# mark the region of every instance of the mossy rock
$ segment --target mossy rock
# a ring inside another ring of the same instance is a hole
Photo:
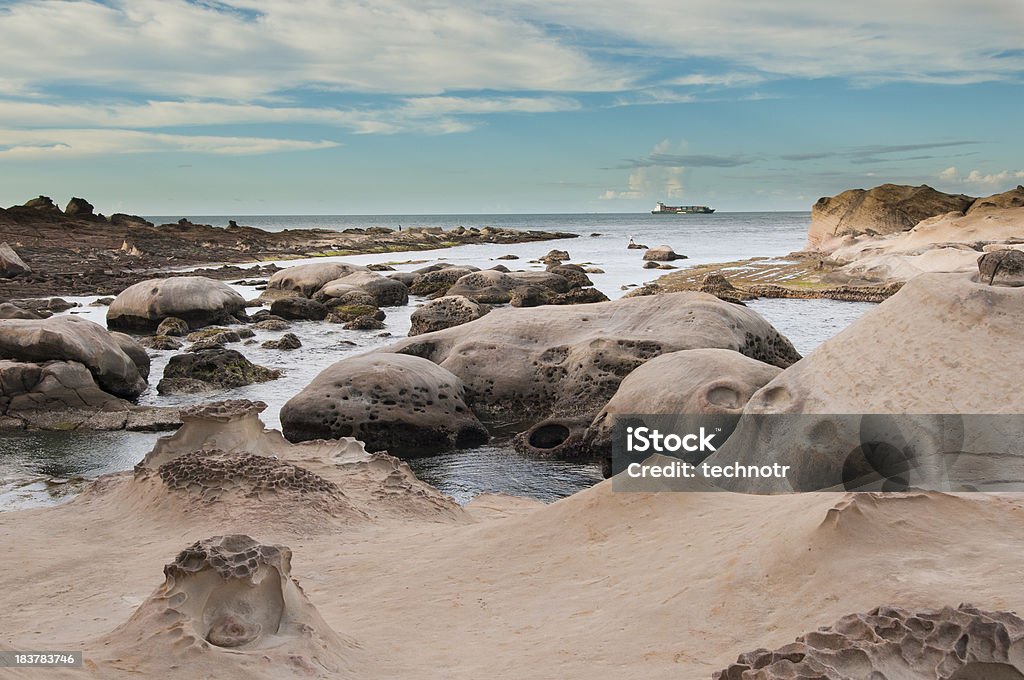
[[[346,323],[362,317],[370,317],[382,322],[386,316],[384,312],[376,307],[369,305],[355,304],[353,305],[341,305],[336,307],[332,307],[328,320],[334,323]]]

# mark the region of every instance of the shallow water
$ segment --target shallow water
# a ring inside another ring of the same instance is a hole
[[[442,250],[307,260],[318,262],[338,260],[362,264],[392,262],[397,270],[411,270],[436,261],[491,267],[499,255],[515,254],[521,259],[500,262],[513,269],[544,268],[529,262],[555,248],[568,250],[574,263],[592,263],[606,273],[589,275],[598,288],[614,299],[626,294],[622,288],[652,280],[666,272],[642,269],[642,251],[625,249],[629,237],[651,246],[665,243],[691,258],[674,264],[682,266],[764,256],[779,257],[803,247],[808,213],[729,213],[685,216],[605,215],[301,217],[238,218],[239,223],[271,229],[317,226],[341,229],[354,226],[498,226],[569,231],[582,234],[576,239],[509,245],[480,244]],[[346,331],[338,325],[319,322],[294,322],[288,332],[257,332],[254,345],[230,344],[258,364],[285,371],[278,380],[213,394],[166,397],[156,394],[156,384],[172,352],[154,352],[150,388],[140,399],[142,404],[177,405],[226,398],[250,398],[269,404],[262,417],[269,427],[279,427],[279,408],[325,368],[340,359],[388,344],[408,334],[411,313],[422,300],[413,299],[407,307],[386,309],[386,337],[379,331]],[[116,432],[112,433],[21,433],[0,435],[0,510],[59,502],[78,488],[73,480],[131,468],[152,446],[158,434]],[[502,492],[550,501],[587,487],[601,479],[599,466],[525,458],[515,453],[506,441],[497,440],[485,447],[410,462],[417,475],[464,503],[480,492]],[[847,326],[874,305],[823,300],[760,299],[747,304],[768,319],[804,354]],[[292,331],[302,339],[303,348],[290,352],[261,349],[260,342],[278,337]],[[66,298],[83,305],[69,311],[103,324],[106,308],[90,305],[96,298]],[[248,299],[259,295],[253,286],[235,286]],[[192,217],[196,221],[225,225],[228,218]],[[150,218],[158,222],[177,221],[169,218]]]

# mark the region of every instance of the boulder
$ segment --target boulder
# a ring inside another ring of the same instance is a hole
[[[348,330],[380,330],[385,328],[384,322],[372,316],[364,315],[350,320],[343,325],[343,329]]]
[[[300,348],[302,344],[299,338],[294,333],[286,333],[276,340],[269,340],[262,343],[261,347],[265,349],[292,350]]]
[[[90,217],[94,216],[94,206],[83,198],[73,197],[68,203],[64,211],[65,215],[79,217]]]
[[[535,307],[547,304],[551,301],[553,294],[550,290],[539,286],[529,285],[518,285],[509,292],[509,303],[514,307]]]
[[[369,451],[387,451],[393,455],[404,456],[428,455],[449,449],[477,446],[487,441],[489,435],[465,402],[465,388],[459,378],[429,360],[400,354],[377,353],[343,359],[322,372],[305,388],[281,408],[281,419],[284,436],[292,442],[352,436],[363,441]]]
[[[431,301],[414,311],[411,316],[410,336],[418,335],[460,325],[479,318],[490,311],[490,307],[480,304],[463,296],[445,296]]]
[[[430,359],[460,377],[468,388],[477,413],[496,418],[520,418],[532,423],[551,415],[593,418],[612,396],[623,378],[646,361],[661,354],[687,349],[720,348],[733,350],[780,367],[789,366],[801,358],[789,342],[755,312],[701,293],[687,292],[624,299],[596,304],[563,307],[501,308],[464,325],[408,338],[380,351],[403,353]]]
[[[184,394],[240,387],[260,382],[265,382],[280,377],[280,371],[269,369],[251,362],[235,350],[217,348],[172,356],[164,370],[163,376],[157,387],[159,394]]]
[[[986,427],[988,415],[1024,413],[1024,400],[1019,371],[1006,368],[1024,365],[1024,288],[990,286],[957,274],[922,274],[904,285],[901,290],[760,389],[749,401],[735,432],[708,460],[708,464],[788,465],[792,468],[785,480],[772,477],[745,481],[742,490],[755,492],[804,491],[833,487],[860,488],[858,479],[870,477],[873,453],[860,447],[863,439],[889,427],[938,432],[937,436],[955,435],[958,428]],[[976,478],[993,477],[1007,481],[1024,477],[1019,457],[968,455],[975,440],[984,443],[988,451],[999,451],[1000,440],[985,441],[986,431],[965,431],[955,450],[965,452],[960,460],[975,465]],[[954,484],[956,477],[951,469],[945,483]],[[993,361],[993,348],[998,348],[998,361]]]
[[[425,272],[416,275],[409,289],[410,293],[421,296],[434,295],[444,295],[454,285],[457,280],[473,271],[469,268],[452,266],[442,269]]]
[[[265,319],[254,324],[252,327],[257,330],[266,331],[279,331],[286,330],[292,326],[286,321],[282,319]]]
[[[544,256],[540,258],[540,261],[546,264],[557,264],[571,259],[569,253],[564,250],[553,249]]]
[[[138,340],[139,344],[148,349],[159,351],[172,351],[180,349],[184,345],[181,341],[173,337],[164,335],[156,335],[152,336],[143,336]]]
[[[238,319],[244,317],[245,299],[227,284],[201,276],[187,276],[144,280],[129,287],[120,293],[110,305],[107,312],[107,324],[111,329],[142,332],[152,332],[157,330],[161,322],[169,317],[176,317],[186,322],[193,329],[217,323],[237,323]]]
[[[183,337],[189,334],[190,330],[188,323],[181,319],[176,317],[167,317],[160,322],[156,329],[156,334],[161,335],[177,337]]]
[[[0,303],[0,320],[5,319],[40,319],[45,317],[34,311],[25,309],[17,305],[8,302]]]
[[[360,290],[373,297],[376,305],[380,307],[405,305],[408,301],[408,288],[399,281],[371,271],[356,271],[326,283],[314,296],[321,301],[349,294],[354,290]]]
[[[469,274],[458,279],[448,291],[448,295],[460,295],[480,303],[491,304],[502,304],[509,303],[511,299],[511,291],[519,286],[528,285],[543,287],[554,293],[564,293],[570,289],[570,284],[563,276],[548,272],[511,272],[507,273],[493,270],[486,270]]]
[[[333,323],[345,323],[361,317],[369,317],[382,322],[387,317],[384,312],[372,304],[347,304],[343,305],[333,306],[328,308],[329,312],[327,320]]]
[[[301,295],[305,297],[311,297],[326,284],[355,271],[366,271],[366,267],[338,262],[324,262],[288,267],[277,272],[268,279],[267,286],[265,293],[269,297],[284,294]]]
[[[146,352],[144,347],[131,336],[120,332],[110,332],[111,336],[123,352],[130,357],[135,364],[142,378],[148,380],[151,364],[149,356]]]
[[[79,317],[62,316],[38,320],[13,319],[0,321],[0,358],[24,362],[44,363],[50,361],[71,361],[84,365],[92,375],[99,387],[111,394],[131,400],[146,390],[146,382],[135,361],[122,348],[122,342],[101,326]]]
[[[329,310],[325,305],[317,301],[301,297],[288,297],[275,300],[270,307],[270,313],[287,320],[322,320],[326,318]]]
[[[1012,286],[1024,286],[1024,251],[1013,249],[1005,249],[985,253],[979,257],[977,261],[980,281],[989,285]]]
[[[694,349],[664,354],[648,361],[626,376],[611,399],[587,428],[583,449],[589,458],[611,456],[612,431],[616,417],[628,415],[678,415],[681,422],[693,422],[696,416],[739,416],[752,395],[781,373],[780,368],[726,349]],[[678,429],[664,428],[664,431],[681,431]],[[723,423],[729,420],[718,419]]]
[[[547,272],[561,276],[566,279],[572,288],[588,287],[593,285],[593,283],[586,274],[585,270],[581,267],[577,265],[563,265],[557,264],[548,267]]]
[[[18,255],[8,243],[0,243],[0,278],[11,278],[19,275],[31,273],[31,269]]]
[[[551,296],[547,304],[558,305],[585,304],[609,301],[609,298],[601,291],[591,287],[586,288],[574,288],[565,293],[556,294]]]
[[[662,262],[673,261],[679,259],[686,259],[686,255],[679,255],[669,245],[660,245],[648,249],[643,256],[643,260],[648,261]]]
[[[808,242],[811,247],[816,247],[835,236],[864,234],[883,235],[909,230],[924,219],[951,212],[963,214],[976,201],[973,197],[940,192],[926,185],[915,187],[903,185],[885,184],[869,190],[855,189],[845,191],[835,196],[820,198],[812,208],[811,223],[808,233]]]

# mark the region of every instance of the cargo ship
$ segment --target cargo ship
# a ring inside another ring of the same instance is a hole
[[[655,209],[650,212],[653,214],[710,214],[716,211],[708,206],[695,205],[683,206],[669,206],[657,201]]]

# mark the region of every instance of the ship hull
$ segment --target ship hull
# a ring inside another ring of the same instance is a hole
[[[711,214],[715,212],[715,209],[707,208],[709,209],[695,210],[652,210],[650,214],[661,215],[670,215],[693,214]]]

